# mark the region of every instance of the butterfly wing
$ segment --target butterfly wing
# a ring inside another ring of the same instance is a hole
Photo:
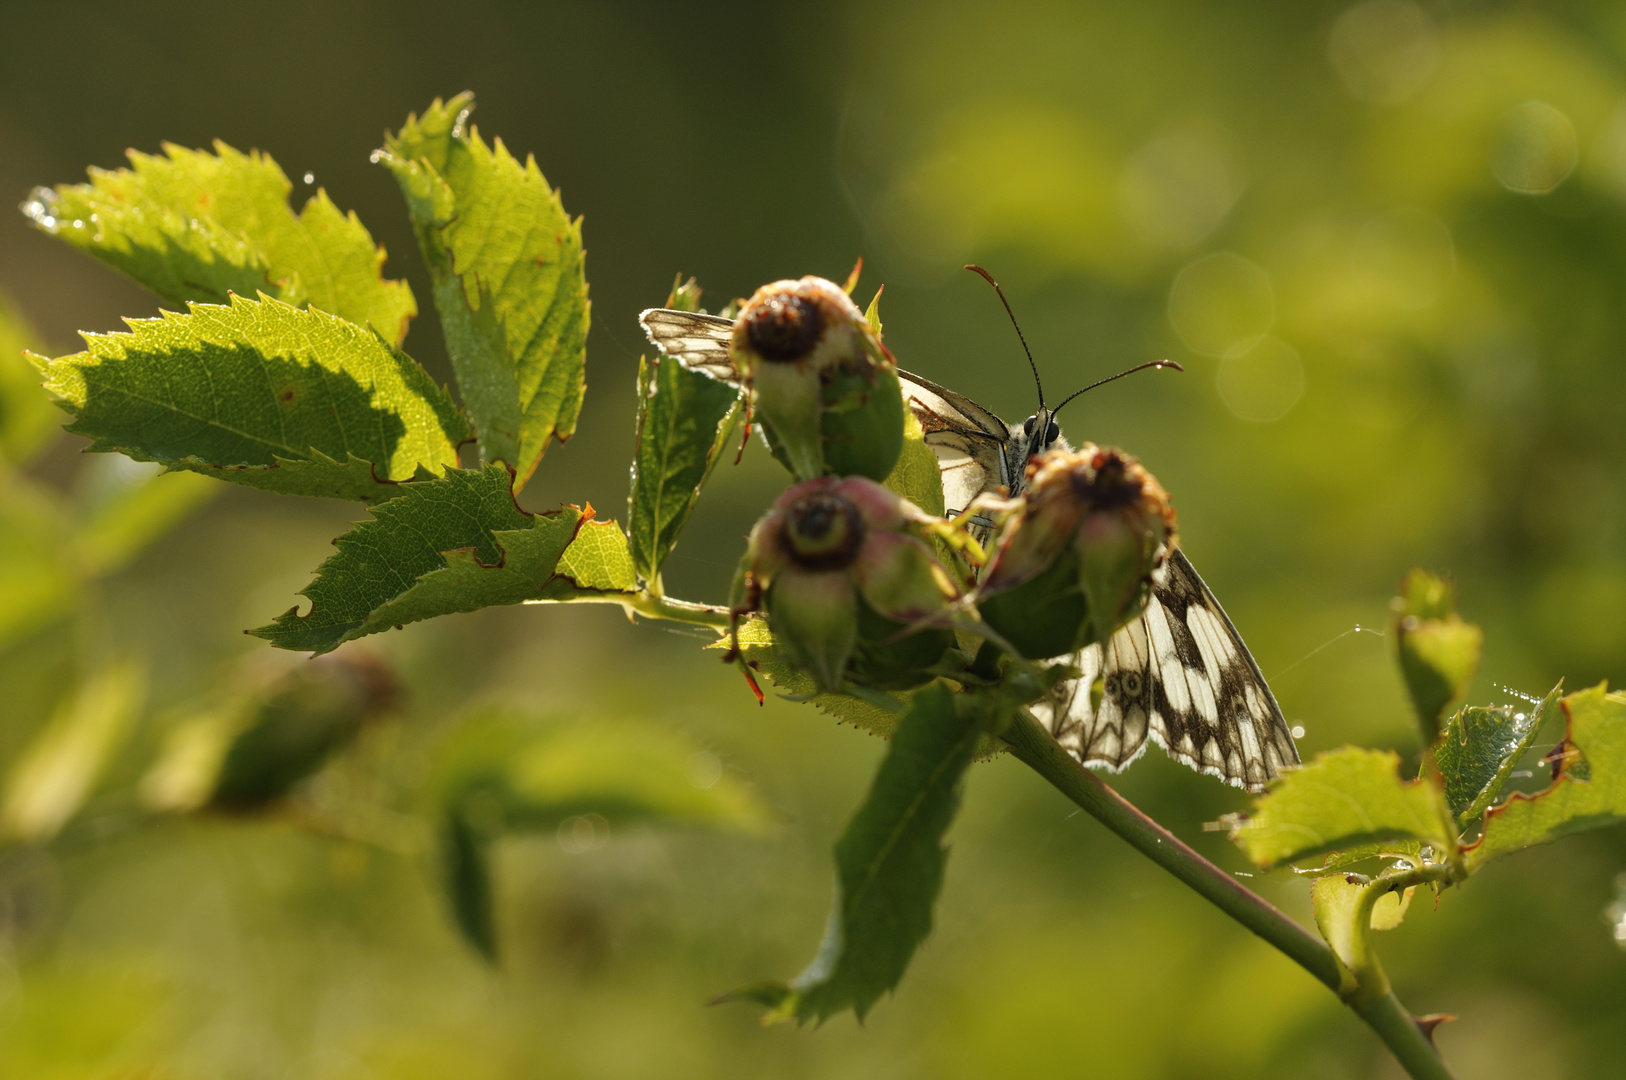
[[[720,380],[737,384],[742,380],[730,357],[730,350],[734,321],[717,316],[669,309],[647,309],[640,314],[639,320],[649,339],[663,354],[675,357],[683,366],[704,372]]]
[[[1070,659],[1084,675],[1060,687],[1054,700],[1036,704],[1033,711],[1064,747],[1085,763],[1121,769],[1141,755],[1148,735],[1180,763],[1256,792],[1284,768],[1300,762],[1287,722],[1240,635],[1182,551],[1176,549],[1155,575],[1146,611],[1102,645],[1091,646]]]
[[[912,373],[899,370],[899,377],[906,403],[921,425],[925,440],[937,456],[944,490],[944,507],[950,517],[960,512],[980,493],[1013,486],[1009,447],[1013,444],[1014,430],[997,416],[966,397]]]

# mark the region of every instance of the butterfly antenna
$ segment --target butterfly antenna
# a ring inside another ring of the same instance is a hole
[[[1143,370],[1152,369],[1171,368],[1182,373],[1185,369],[1179,364],[1173,361],[1164,359],[1141,364],[1091,384],[1073,393],[1066,398],[1052,410],[1052,415],[1058,412],[1069,402],[1088,391],[1126,376]]]
[[[1017,333],[1034,375],[1038,394],[1040,411],[1045,410],[1042,384],[1036,364],[1015,316],[999,285],[986,270],[976,264],[966,264],[964,268],[980,275],[995,289]]]

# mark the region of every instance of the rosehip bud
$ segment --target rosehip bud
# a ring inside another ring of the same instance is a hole
[[[743,307],[735,325],[731,351],[734,362],[752,390],[753,410],[776,457],[802,481],[823,475],[859,475],[882,481],[892,469],[902,449],[904,410],[895,365],[873,327],[841,288],[823,278],[805,277],[798,281],[784,280],[761,287]]]
[[[871,686],[892,690],[918,684],[955,639],[946,627],[910,628],[941,612],[956,593],[921,531],[936,520],[880,485],[863,477],[824,477],[798,483],[785,492],[752,530],[734,605],[737,614],[765,609],[770,627],[823,692],[840,691],[849,671]]]
[[[1174,513],[1162,486],[1133,458],[1117,450],[1087,444],[1074,451],[1055,449],[1028,463],[1028,483],[1015,514],[1008,520],[975,594],[982,620],[1029,660],[1062,656],[1106,639],[1144,609],[1152,574],[1166,556],[1174,535]]]

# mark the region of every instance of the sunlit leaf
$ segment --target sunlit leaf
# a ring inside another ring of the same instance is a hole
[[[320,188],[296,217],[287,202],[293,185],[268,154],[241,152],[217,140],[214,154],[165,144],[163,157],[129,151],[130,169],[90,170],[90,183],[36,189],[23,209],[37,227],[120,270],[170,303],[226,303],[231,293],[250,297],[261,291],[296,306],[310,305],[359,325],[370,325],[389,342],[399,344],[418,308],[406,281],[382,279],[383,253],[354,214],[343,214]]]
[[[673,361],[657,357],[652,365],[640,359],[636,455],[633,461],[629,508],[633,560],[639,574],[650,583],[658,582],[661,566],[677,542],[707,479],[726,451],[743,403],[743,390]]]
[[[934,451],[925,443],[924,434],[919,421],[912,412],[905,411],[903,447],[896,465],[884,481],[885,486],[934,516],[942,516],[944,512],[944,500],[940,465]]]
[[[1422,569],[1412,569],[1400,584],[1401,595],[1395,599],[1399,663],[1426,742],[1433,742],[1439,732],[1440,717],[1451,702],[1462,696],[1478,667],[1483,644],[1483,632],[1477,625],[1466,622],[1456,613],[1454,590],[1442,578]]]
[[[191,314],[130,321],[130,333],[86,334],[87,351],[40,363],[49,389],[75,418],[69,430],[92,439],[92,451],[118,451],[135,458],[281,493],[381,501],[401,494],[400,482],[457,464],[456,446],[470,437],[466,421],[449,396],[414,361],[370,331],[322,312],[302,310],[267,297],[255,302],[238,297],[229,306],[191,305]]]
[[[83,805],[139,712],[145,695],[146,668],[130,660],[101,665],[63,700],[43,730],[34,739],[7,775],[0,803],[0,838],[38,843],[51,839]]]
[[[1460,825],[1468,825],[1499,797],[1516,765],[1539,733],[1556,706],[1563,683],[1558,684],[1536,707],[1492,706],[1470,706],[1460,709],[1447,723],[1431,753],[1443,780],[1446,798]]]
[[[1450,812],[1439,789],[1424,780],[1402,781],[1398,773],[1399,757],[1394,752],[1347,747],[1320,756],[1303,767],[1284,774],[1266,794],[1257,798],[1252,813],[1232,821],[1231,838],[1262,868],[1332,850],[1343,850],[1371,843],[1407,839],[1432,842],[1450,850],[1457,837]]]
[[[769,1004],[778,1015],[821,1021],[850,1007],[861,1021],[877,1000],[899,983],[913,955],[932,929],[933,910],[943,879],[947,852],[942,840],[959,807],[962,780],[982,736],[982,726],[947,688],[937,684],[919,692],[899,724],[868,796],[836,844],[837,880],[836,895],[825,937],[812,964],[788,984],[758,984],[729,996]]]
[[[583,514],[573,506],[539,516],[520,510],[513,500],[510,470],[497,464],[478,470],[448,470],[442,478],[405,485],[401,496],[370,510],[374,519],[359,524],[335,541],[337,549],[302,592],[312,603],[303,616],[294,608],[251,633],[281,648],[319,653],[329,651],[345,641],[435,616],[538,598],[554,575],[561,554],[575,537]]]
[[[42,390],[40,375],[25,358],[24,352],[40,348],[38,337],[24,318],[4,296],[0,296],[0,460],[18,463],[25,461],[41,448],[66,419]]]
[[[573,433],[585,390],[584,363],[589,314],[580,222],[567,216],[558,193],[549,186],[532,157],[520,164],[498,140],[489,148],[467,121],[473,95],[461,94],[444,103],[437,99],[420,117],[412,116],[375,157],[391,170],[401,187],[434,283],[435,301],[464,402],[474,420],[483,461],[507,463],[517,471],[516,489],[524,486],[551,438],[566,439]]]
[[[1317,926],[1345,969],[1363,966],[1365,958],[1360,954],[1367,946],[1365,929],[1382,931],[1397,928],[1403,921],[1415,890],[1415,885],[1400,891],[1382,891],[1374,898],[1367,892],[1373,886],[1335,874],[1317,879],[1311,889],[1312,907]],[[1366,927],[1360,925],[1364,918]]]
[[[574,591],[605,593],[631,592],[637,589],[637,579],[626,535],[615,522],[584,521],[570,545],[559,559],[557,573]]]
[[[561,841],[570,850],[587,850],[605,843],[611,830],[640,822],[696,825],[760,832],[770,824],[771,814],[753,787],[724,768],[719,759],[668,727],[629,719],[571,722],[497,711],[463,724],[437,755],[434,786],[443,816],[443,870],[456,921],[471,943],[489,956],[496,955],[487,845],[503,835],[562,829]]]
[[[1551,757],[1559,763],[1555,780],[1546,790],[1533,795],[1518,793],[1487,812],[1482,838],[1465,852],[1471,870],[1498,856],[1581,830],[1614,824],[1626,817],[1626,693],[1607,693],[1604,683],[1561,699],[1569,723],[1565,743]]]

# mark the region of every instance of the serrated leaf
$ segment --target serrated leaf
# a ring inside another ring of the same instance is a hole
[[[676,544],[707,479],[724,454],[744,402],[743,390],[673,361],[663,362],[658,355],[652,365],[639,358],[637,439],[629,498],[629,515],[633,564],[644,580],[658,584],[661,566]]]
[[[1539,704],[1524,711],[1509,705],[1463,707],[1447,722],[1431,754],[1440,773],[1447,800],[1461,827],[1478,818],[1500,795],[1517,763],[1533,742],[1559,700],[1562,681]]]
[[[627,719],[571,722],[506,711],[480,715],[460,728],[438,752],[433,786],[443,815],[443,871],[455,918],[468,940],[488,956],[496,955],[487,846],[501,835],[552,830],[582,815],[595,815],[610,831],[641,822],[696,825],[761,833],[773,817],[753,787],[724,768],[718,758],[665,726]],[[583,849],[605,842],[597,823],[588,820]]]
[[[354,215],[341,212],[320,188],[296,217],[287,202],[293,185],[268,154],[241,152],[217,140],[214,154],[165,144],[163,157],[129,151],[130,169],[90,170],[91,183],[36,189],[23,209],[37,227],[116,268],[170,302],[227,303],[232,294],[252,296],[261,291],[295,306],[310,305],[359,325],[370,325],[389,342],[400,344],[417,309],[408,283],[381,277],[385,254]]]
[[[1595,687],[1566,696],[1561,701],[1569,722],[1566,743],[1559,748],[1575,752],[1558,754],[1559,773],[1552,785],[1535,795],[1515,793],[1506,802],[1487,811],[1481,840],[1464,851],[1471,871],[1493,858],[1577,831],[1614,824],[1626,817],[1626,694],[1608,692],[1604,683]]]
[[[1399,664],[1426,743],[1436,740],[1444,710],[1464,694],[1478,667],[1483,645],[1483,632],[1479,626],[1465,621],[1456,613],[1454,591],[1445,579],[1416,567],[1400,583],[1400,593],[1393,605],[1398,613],[1396,633]]]
[[[40,363],[49,389],[75,418],[68,430],[92,439],[92,451],[118,451],[135,458],[276,492],[379,502],[401,494],[400,482],[457,465],[457,445],[471,437],[466,420],[448,395],[412,359],[370,331],[320,311],[300,309],[263,295],[258,302],[234,296],[230,306],[190,305],[190,314],[129,321],[130,332],[86,335],[87,351]]]
[[[585,521],[559,560],[557,570],[559,576],[568,579],[580,591],[602,593],[634,592],[637,588],[637,580],[626,536],[615,522]]]
[[[956,696],[940,683],[918,692],[898,727],[867,798],[836,843],[837,887],[829,924],[818,954],[808,968],[780,990],[769,983],[746,988],[735,996],[774,1004],[780,1015],[821,1021],[850,1007],[861,1021],[874,1003],[900,981],[913,955],[930,932],[934,905],[942,883],[946,859],[943,838],[959,806],[962,779],[973,758],[983,729],[970,711],[971,699]]]
[[[1457,833],[1440,789],[1423,780],[1402,781],[1398,773],[1399,757],[1393,752],[1347,747],[1321,755],[1303,767],[1283,774],[1266,794],[1257,798],[1252,813],[1234,820],[1230,836],[1258,866],[1265,867],[1322,853],[1396,840],[1414,839],[1453,849]]]
[[[0,804],[0,839],[39,843],[51,839],[83,805],[142,706],[147,676],[144,667],[129,660],[101,665],[65,698],[43,730],[34,739],[7,775]]]
[[[434,283],[434,297],[463,398],[479,436],[482,461],[509,463],[517,472],[516,491],[527,481],[551,438],[566,439],[573,433],[585,390],[584,363],[589,314],[580,221],[571,219],[530,156],[523,165],[509,154],[499,138],[489,149],[466,118],[473,105],[472,94],[461,94],[444,103],[437,99],[420,119],[414,115],[374,158],[389,167],[401,187]]]
[[[778,644],[763,617],[756,616],[743,621],[738,628],[738,641],[741,655],[750,668],[795,699],[809,703],[828,716],[885,738],[891,738],[906,700],[894,694],[884,695],[898,701],[900,707],[896,711],[844,694],[816,693],[813,678],[791,661],[783,646]],[[706,648],[723,650],[729,647],[730,639],[726,635]]]
[[[39,348],[38,336],[7,298],[0,296],[0,460],[16,463],[24,462],[43,446],[66,418],[40,389],[40,375],[25,358],[25,352]]]
[[[337,552],[320,566],[314,579],[301,593],[312,602],[306,615],[293,608],[268,625],[249,632],[281,648],[323,654],[352,639],[424,619],[538,598],[555,573],[559,557],[575,537],[583,515],[575,506],[534,516],[515,505],[508,468],[490,464],[482,470],[448,470],[443,477],[407,485],[401,497],[371,509],[372,520],[360,523],[335,541]]]

